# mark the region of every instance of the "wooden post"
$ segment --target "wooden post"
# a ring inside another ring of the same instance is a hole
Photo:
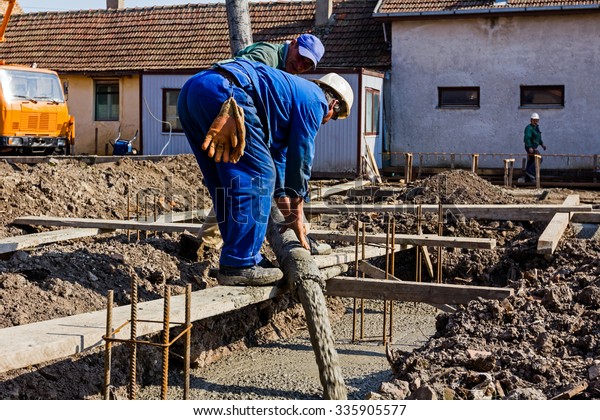
[[[507,187],[511,187],[512,185],[512,179],[513,175],[514,163],[515,159],[504,159],[504,186]]]
[[[455,154],[453,153],[450,154],[450,159],[451,169],[454,169],[455,167]]]
[[[597,177],[596,175],[599,169],[599,163],[598,154],[594,154],[593,159],[593,170],[594,174],[593,181],[595,184],[597,181]]]
[[[407,185],[411,182],[412,166],[412,160],[413,156],[412,153],[405,153],[405,181]]]
[[[479,154],[472,154],[472,173],[476,174],[477,173],[478,165],[478,158]]]
[[[536,187],[537,189],[541,188],[540,173],[541,156],[538,154],[536,154],[535,157],[535,162],[536,182]]]
[[[422,174],[423,160],[423,154],[420,153],[419,156],[419,165],[418,169],[417,178],[420,179]]]

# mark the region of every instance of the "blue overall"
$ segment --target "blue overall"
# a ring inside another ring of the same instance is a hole
[[[250,267],[262,261],[260,250],[265,238],[272,200],[276,188],[282,195],[306,197],[314,152],[314,139],[327,109],[327,103],[321,89],[316,84],[262,64],[243,60],[218,65],[232,75],[228,78],[211,69],[198,73],[186,82],[179,95],[178,110],[180,121],[204,177],[206,185],[212,198],[224,244],[221,252],[220,264],[234,267]],[[237,163],[217,163],[202,150],[201,146],[212,122],[217,116],[223,103],[232,96],[244,111],[246,134],[246,146],[244,154]]]

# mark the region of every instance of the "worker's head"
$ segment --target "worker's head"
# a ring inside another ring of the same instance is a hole
[[[539,122],[539,115],[536,113],[532,113],[532,114],[530,118],[532,124],[537,125]]]
[[[324,53],[324,47],[320,40],[316,36],[309,34],[304,34],[290,42],[285,62],[285,71],[292,74],[297,74],[306,72],[315,68],[322,57]]]
[[[324,120],[323,124],[331,119],[344,119],[348,117],[353,103],[353,92],[349,83],[342,77],[335,73],[330,73],[318,79],[312,81],[320,86],[326,97],[329,107],[329,111]]]

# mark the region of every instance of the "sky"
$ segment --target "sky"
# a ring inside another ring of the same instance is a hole
[[[94,9],[106,9],[106,0],[57,0],[53,1],[47,0],[18,0],[18,2],[25,12],[32,13],[36,12],[53,11],[81,10]],[[142,7],[161,6],[178,4],[199,3],[226,2],[223,0],[137,0],[125,0],[125,7]]]

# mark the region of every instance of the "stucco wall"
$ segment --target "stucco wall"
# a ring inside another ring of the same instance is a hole
[[[540,113],[540,125],[549,154],[600,154],[599,116],[600,102],[600,76],[597,70],[597,58],[600,54],[600,13],[582,15],[478,18],[394,22],[393,39],[391,96],[393,127],[392,150],[397,152],[493,153],[523,154],[523,131],[532,112]],[[565,107],[560,109],[520,108],[520,85],[565,85]],[[438,109],[438,86],[480,86],[480,109]],[[544,161],[545,167],[588,166],[592,163],[580,158],[548,157]],[[498,157],[480,160],[480,166],[502,166],[502,158]],[[397,155],[392,164],[402,164],[404,157]]]
[[[139,76],[126,76],[119,78],[102,78],[113,80],[120,79],[119,92],[120,108],[119,106],[120,121],[95,121],[94,108],[94,79],[88,76],[70,75],[61,75],[61,81],[68,81],[69,87],[68,103],[69,111],[75,118],[76,129],[75,148],[75,154],[95,154],[104,155],[108,142],[116,137],[121,126],[121,138],[132,138],[139,125],[140,118],[139,83]],[[139,148],[139,140],[134,143],[134,147]],[[112,154],[112,148],[108,145],[108,154]],[[96,136],[96,127],[98,131]]]

